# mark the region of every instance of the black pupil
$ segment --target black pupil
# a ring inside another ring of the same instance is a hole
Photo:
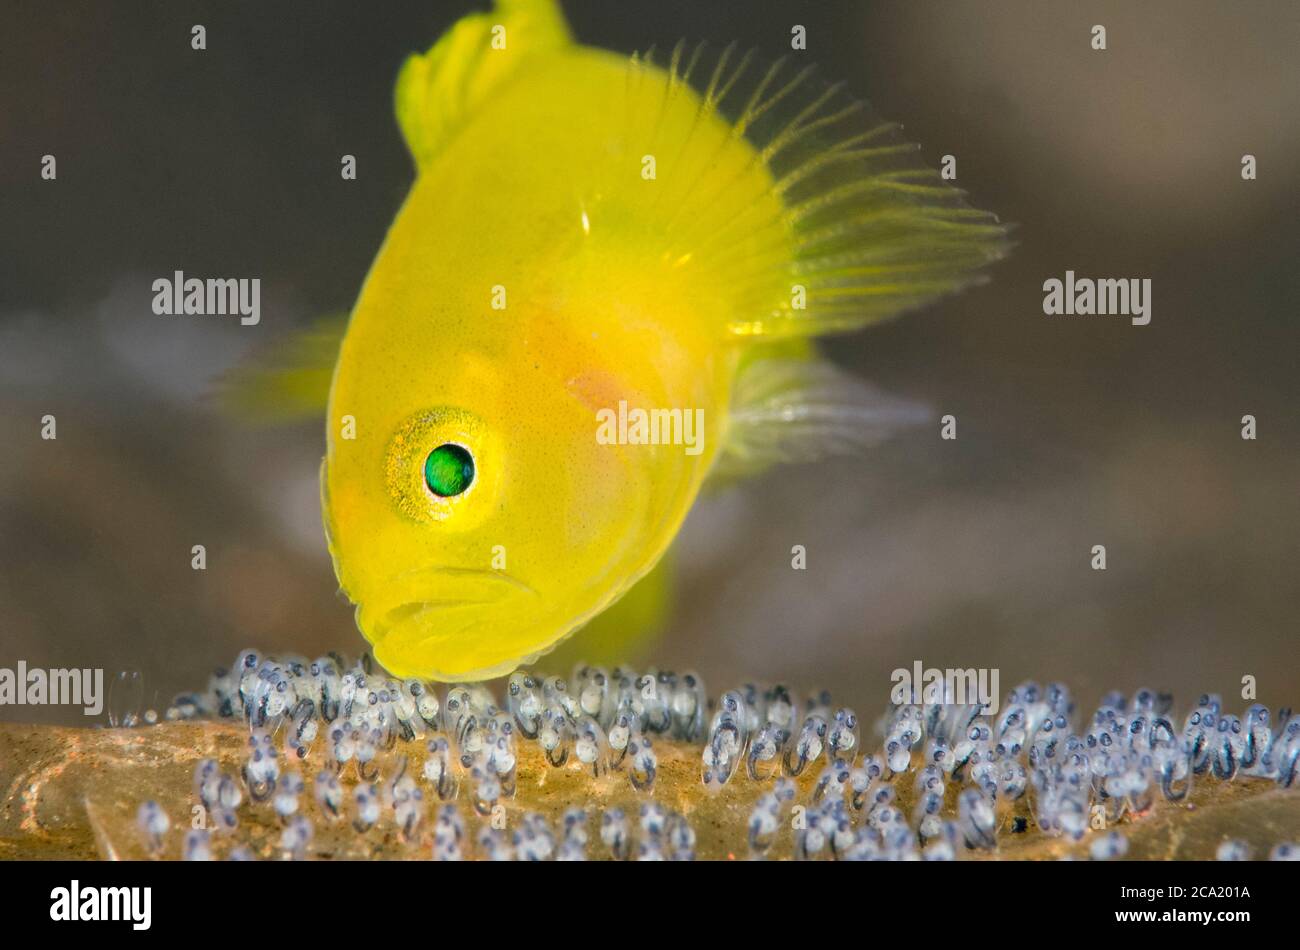
[[[475,472],[474,460],[470,452],[462,446],[454,443],[445,443],[434,449],[425,460],[424,475],[427,486],[434,494],[444,498],[459,495],[468,489],[473,480]]]

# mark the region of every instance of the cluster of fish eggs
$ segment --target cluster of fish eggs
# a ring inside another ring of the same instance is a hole
[[[432,803],[440,803],[430,827],[434,858],[460,859],[474,846],[476,855],[494,859],[585,859],[589,843],[589,817],[583,809],[570,808],[556,829],[540,813],[526,813],[511,832],[487,823],[470,842],[460,800],[484,819],[496,817],[499,803],[516,795],[517,743],[532,741],[556,769],[574,764],[596,776],[623,773],[637,791],[653,793],[658,765],[650,733],[665,733],[685,741],[700,739],[707,698],[697,677],[580,668],[570,684],[560,676],[536,677],[524,671],[510,676],[504,707],[485,684],[454,685],[442,692],[429,682],[389,679],[365,657],[355,665],[334,654],[316,659],[280,658],[245,649],[232,667],[214,672],[205,692],[179,695],[165,714],[170,721],[204,718],[244,719],[249,729],[247,756],[238,775],[222,774],[214,758],[198,763],[193,791],[209,826],[188,831],[181,852],[188,859],[212,858],[212,837],[238,828],[237,810],[246,796],[252,805],[272,807],[283,829],[278,849],[290,859],[307,856],[314,830],[300,807],[308,783],[300,769],[317,748],[319,766],[310,782],[318,810],[329,822],[349,822],[361,834],[390,817],[403,841],[418,841]],[[619,808],[606,809],[600,817],[599,840],[611,857],[693,859],[696,836],[684,817],[650,800],[632,820]],[[136,821],[151,850],[161,852],[171,822],[158,804],[151,801],[140,806]],[[401,744],[424,742],[425,753],[418,775],[410,771]],[[232,858],[253,857],[247,847],[233,849]],[[349,795],[342,780],[353,773],[357,781]],[[384,762],[396,763],[384,776]]]
[[[828,851],[838,859],[954,859],[964,849],[996,849],[1000,830],[1024,831],[1030,817],[1043,832],[1079,842],[1088,832],[1149,811],[1158,796],[1175,803],[1184,801],[1200,776],[1227,782],[1239,775],[1268,779],[1287,789],[1294,785],[1300,753],[1300,721],[1283,708],[1274,724],[1266,706],[1252,705],[1243,719],[1223,711],[1220,697],[1204,694],[1178,728],[1171,719],[1172,697],[1143,689],[1130,699],[1117,692],[1106,696],[1082,732],[1074,729],[1075,705],[1064,685],[1027,683],[1012,690],[992,717],[980,706],[937,702],[894,706],[881,722],[884,742],[879,753],[854,760],[855,741],[845,741],[847,710],[830,714],[828,705],[811,708],[796,734],[790,731],[790,712],[783,702],[774,731],[770,713],[748,755],[772,759],[785,739],[785,770],[791,774],[823,752],[827,760],[814,788],[804,830],[796,838],[796,856],[806,858]],[[1094,860],[1122,857],[1128,842],[1120,831],[1097,836],[1089,850]],[[769,809],[751,822],[751,849],[757,850],[772,826]],[[1244,841],[1228,841],[1215,856],[1225,860],[1251,856]],[[897,805],[900,781],[910,781],[912,806],[906,815]],[[1296,845],[1282,842],[1269,855],[1278,859],[1296,859]],[[725,750],[737,745],[729,735],[721,740]],[[955,816],[946,804],[955,800]]]
[[[822,692],[798,700],[788,687],[747,685],[711,700],[699,675],[580,666],[569,680],[519,670],[506,681],[504,706],[484,684],[452,685],[443,691],[426,681],[390,679],[365,657],[354,665],[333,654],[317,659],[277,658],[246,649],[231,668],[214,673],[205,692],[177,697],[166,718],[242,718],[249,726],[248,755],[238,775],[223,774],[215,760],[202,760],[194,774],[194,792],[212,821],[186,834],[181,854],[193,860],[212,857],[212,836],[235,829],[240,803],[271,807],[282,830],[277,844],[284,858],[306,858],[315,832],[300,803],[309,782],[300,770],[317,747],[319,767],[309,781],[319,813],[330,823],[350,823],[359,834],[388,821],[404,842],[427,842],[435,859],[583,860],[590,857],[688,860],[695,856],[695,834],[687,818],[653,800],[658,764],[654,743],[660,737],[699,747],[702,788],[716,795],[738,777],[764,786],[748,818],[746,851],[766,857],[789,828],[796,859],[954,859],[970,849],[996,849],[1000,833],[1024,831],[1030,818],[1046,833],[1080,841],[1102,814],[1106,826],[1150,809],[1157,796],[1179,803],[1202,776],[1225,781],[1242,774],[1293,786],[1300,757],[1300,720],[1255,704],[1242,718],[1223,712],[1219,697],[1204,695],[1178,728],[1171,717],[1172,699],[1149,690],[1107,696],[1082,730],[1074,729],[1075,705],[1064,685],[1025,683],[1009,693],[994,716],[979,706],[936,701],[892,706],[873,728],[884,738],[875,754],[864,753],[860,718]],[[580,768],[596,777],[621,775],[646,798],[636,815],[611,806],[596,816],[573,806],[554,825],[538,812],[525,812],[508,831],[494,820],[503,800],[514,798],[521,742],[533,742],[552,768]],[[151,849],[160,850],[171,822],[155,802],[141,805],[137,822]],[[1090,854],[1098,859],[1124,856],[1128,843],[1120,831],[1094,836]],[[400,745],[419,741],[427,753],[416,775]],[[1221,860],[1251,856],[1244,843],[1231,840],[1218,850]],[[1297,847],[1280,843],[1270,857],[1295,858]],[[465,813],[482,818],[473,835]],[[252,858],[245,846],[229,856]],[[349,794],[343,778],[357,778]]]

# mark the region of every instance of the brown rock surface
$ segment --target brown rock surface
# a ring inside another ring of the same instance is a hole
[[[0,723],[0,859],[93,859],[99,857],[140,858],[149,856],[135,819],[139,804],[152,798],[164,808],[173,823],[161,856],[176,859],[197,803],[191,790],[196,762],[213,756],[227,773],[238,774],[245,755],[247,734],[239,723],[188,722],[127,729],[75,729]],[[592,816],[590,856],[607,856],[596,832],[599,812],[621,806],[633,820],[641,804],[651,799],[686,816],[697,834],[697,856],[702,859],[742,859],[748,856],[746,826],[755,799],[769,787],[739,774],[716,796],[706,793],[700,780],[700,748],[661,740],[655,744],[660,766],[653,795],[635,791],[622,771],[596,779],[573,762],[559,770],[546,764],[535,743],[520,743],[517,797],[503,801],[508,829],[526,811],[537,811],[556,824],[566,807],[584,805]],[[1129,838],[1128,858],[1210,859],[1223,839],[1242,838],[1260,858],[1278,841],[1300,839],[1300,794],[1254,778],[1227,783],[1202,778],[1185,805],[1158,802],[1146,815],[1125,819],[1119,826]],[[438,799],[426,788],[427,818],[415,841],[402,841],[390,816],[364,834],[347,822],[327,822],[311,797],[311,779],[320,766],[319,751],[300,766],[306,785],[301,807],[316,828],[309,856],[323,859],[422,858],[430,856],[430,830]],[[1014,859],[1086,858],[1089,840],[1075,844],[1040,833],[1030,817],[1024,833],[1011,833],[1014,817],[1030,815],[1024,801],[1002,816],[998,850],[987,857]],[[247,845],[259,858],[279,858],[279,824],[269,804],[253,805],[246,796],[238,810],[239,828],[234,834],[213,837],[213,855],[223,857],[237,844]],[[409,756],[409,768],[418,776],[425,755],[423,743],[399,744],[381,766],[389,778],[401,753]],[[463,781],[458,801],[469,828],[467,854],[473,855],[477,823]],[[792,853],[792,834],[787,828],[776,841],[771,855],[785,858]],[[814,766],[799,779],[799,801],[807,801],[818,770]],[[910,779],[898,781],[899,806],[910,812]],[[344,783],[349,795],[356,780],[355,769],[347,770]]]

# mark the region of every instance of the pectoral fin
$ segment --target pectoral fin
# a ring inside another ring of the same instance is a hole
[[[217,399],[223,410],[246,422],[265,424],[289,423],[325,414],[334,369],[348,321],[348,314],[332,314],[318,320],[308,328],[285,336],[267,345],[249,360],[226,375],[217,384]]]
[[[934,418],[930,408],[886,393],[822,359],[774,355],[767,358],[755,358],[741,366],[737,379],[724,447],[710,478],[721,481],[753,474],[779,463],[813,461],[830,456],[860,453],[886,439],[902,428],[922,424]]]

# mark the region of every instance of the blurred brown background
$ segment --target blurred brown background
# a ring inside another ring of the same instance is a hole
[[[685,37],[740,41],[779,56],[795,23],[808,27],[809,56],[910,131],[933,163],[951,152],[974,203],[1016,223],[1017,249],[984,286],[884,327],[833,342],[832,355],[882,385],[958,416],[957,442],[915,431],[862,459],[785,470],[699,504],[682,538],[679,616],[654,658],[662,665],[699,668],[714,691],[753,678],[827,687],[871,712],[883,705],[895,666],[999,667],[1003,691],[1022,678],[1065,679],[1087,703],[1109,688],[1223,692],[1235,708],[1243,674],[1258,676],[1262,702],[1300,702],[1296,578],[1300,439],[1296,420],[1300,146],[1300,9],[1292,2],[744,2],[565,2],[581,40],[628,51]],[[212,380],[256,344],[351,302],[413,174],[391,113],[391,82],[406,52],[426,48],[470,3],[319,3],[290,8],[251,3],[1,3],[0,24],[0,664],[142,670],[147,703],[161,706],[247,645],[308,654],[363,645],[339,596],[320,534],[316,476],[324,441],[320,425],[250,432],[220,420],[204,399]],[[262,277],[262,323],[154,316],[149,283],[170,271]],[[1134,328],[1125,317],[1044,317],[1042,282],[1070,270],[1088,277],[1151,277],[1153,322]],[[79,710],[0,707],[0,719],[85,722]],[[339,180],[341,154],[358,155],[359,181]],[[39,180],[40,157],[57,155],[58,182]],[[58,415],[58,441],[39,439],[42,414]],[[1258,442],[1238,437],[1243,413],[1258,417]],[[208,51],[190,50],[191,24],[208,27]],[[1107,545],[1108,571],[1089,569],[1091,545]],[[208,571],[190,570],[190,546],[207,545]],[[1258,156],[1259,180],[1241,181],[1242,154]],[[790,570],[791,545],[808,547],[808,571]],[[1091,25],[1106,25],[1109,50],[1090,49]]]

